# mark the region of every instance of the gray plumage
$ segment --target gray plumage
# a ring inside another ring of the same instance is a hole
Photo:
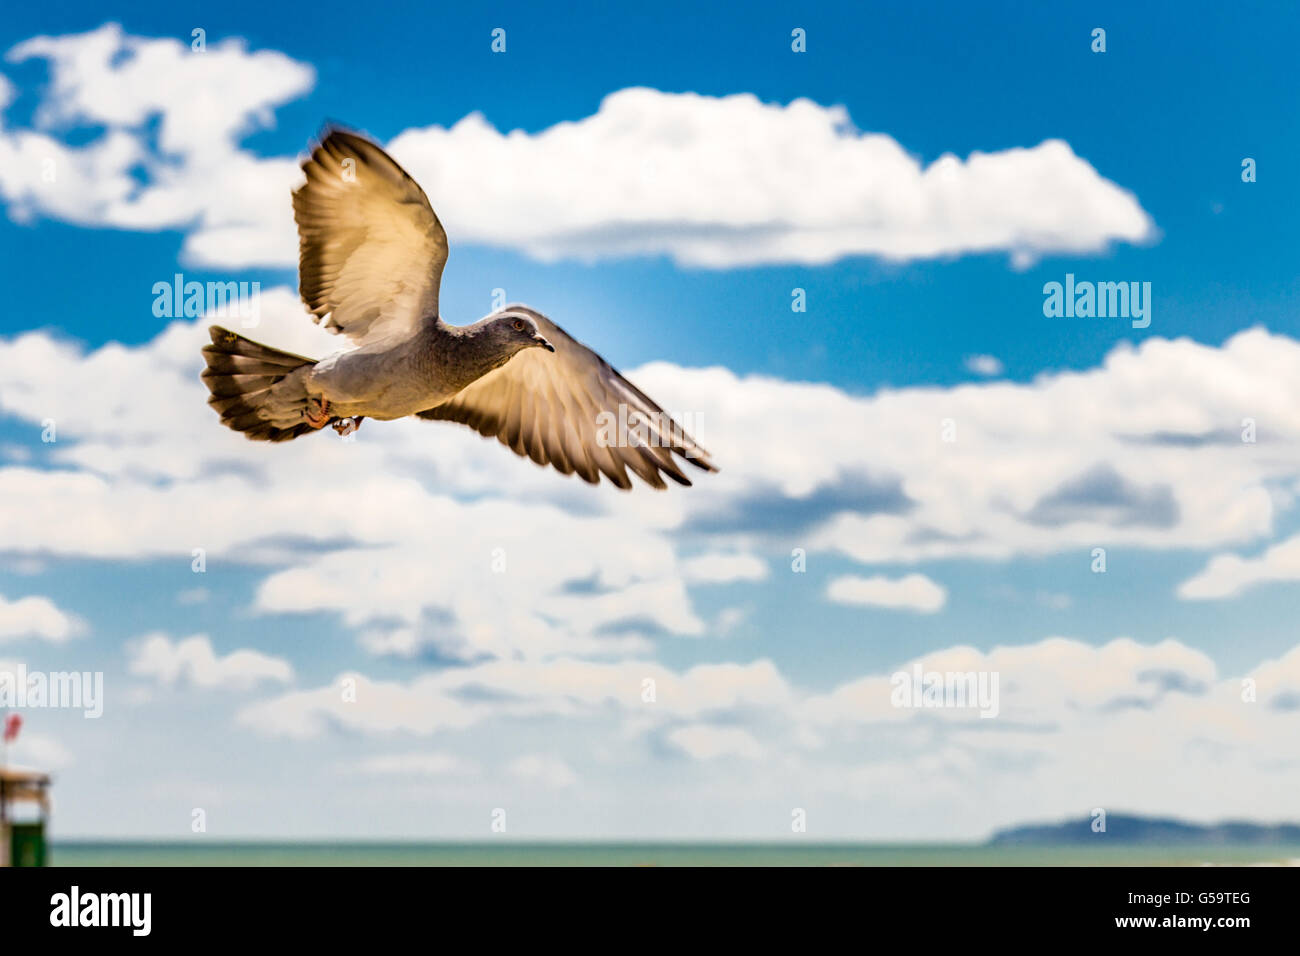
[[[691,484],[674,455],[705,471],[715,471],[707,453],[649,398],[598,355],[540,313],[524,305],[512,305],[469,326],[449,326],[439,317],[438,292],[448,250],[446,235],[420,186],[377,145],[353,133],[329,129],[303,165],[307,181],[292,194],[300,241],[300,295],[315,320],[328,331],[349,337],[359,347],[318,361],[269,348],[220,327],[212,327],[203,377],[223,423],[255,440],[287,441],[330,424],[342,432],[368,418],[390,420],[409,416],[459,422],[501,442],[517,454],[596,484],[602,474],[620,488],[631,488],[629,470],[655,488],[665,488],[664,475],[683,485]]]

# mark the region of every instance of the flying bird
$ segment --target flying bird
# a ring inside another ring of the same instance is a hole
[[[516,303],[465,327],[446,324],[439,314],[439,285],[448,253],[447,237],[422,188],[378,145],[359,135],[331,127],[301,166],[307,181],[293,192],[293,207],[300,240],[299,292],[314,320],[330,332],[346,336],[358,347],[318,361],[260,344],[219,326],[211,327],[202,376],[222,423],[254,440],[285,442],[330,425],[345,435],[366,419],[392,420],[410,416],[463,423],[540,464],[597,485],[602,474],[621,489],[631,488],[629,470],[654,488],[665,488],[664,475],[683,485],[692,484],[673,455],[705,471],[717,471],[707,454],[669,415],[600,356],[536,310]]]

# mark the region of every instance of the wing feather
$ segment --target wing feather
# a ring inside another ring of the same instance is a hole
[[[538,312],[523,306],[511,305],[508,310],[528,313],[556,352],[527,349],[441,404],[418,414],[425,419],[461,422],[490,437],[494,437],[517,454],[566,474],[575,473],[590,483],[599,483],[602,474],[621,489],[630,488],[629,470],[655,489],[665,489],[664,475],[683,485],[692,484],[677,462],[675,455],[706,471],[716,471],[707,452],[653,401],[598,355]],[[623,432],[618,423],[642,423]]]
[[[390,338],[404,338],[437,316],[440,280],[447,257],[447,236],[420,186],[374,142],[340,129],[328,129],[303,166],[307,181],[293,193],[293,205],[300,238],[299,293],[316,321],[329,331],[344,334],[359,344]]]

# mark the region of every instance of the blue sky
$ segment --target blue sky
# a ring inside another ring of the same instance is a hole
[[[191,809],[207,808],[212,836],[488,836],[489,810],[508,807],[512,836],[786,837],[791,807],[807,807],[821,838],[971,839],[1012,821],[1082,815],[1097,806],[1200,818],[1285,816],[1292,760],[1300,656],[1289,614],[1300,569],[1295,493],[1300,490],[1295,242],[1294,9],[1278,4],[1189,12],[1178,5],[760,5],[741,15],[670,3],[643,15],[603,5],[436,10],[417,4],[328,12],[229,3],[213,9],[139,3],[130,11],[13,9],[0,29],[3,50],[48,35],[66,51],[121,48],[54,67],[47,43],[0,64],[0,243],[9,294],[0,339],[0,663],[105,672],[105,716],[32,710],[20,758],[58,772],[57,833],[192,838]],[[662,495],[588,490],[445,424],[368,425],[351,447],[322,436],[267,450],[220,431],[195,380],[202,321],[171,326],[150,309],[156,281],[260,281],[263,339],[298,350],[329,347],[297,309],[288,205],[293,161],[327,119],[371,133],[423,182],[451,237],[442,316],[459,324],[489,313],[495,288],[548,314],[677,412],[694,415],[723,473]],[[888,674],[919,658],[999,671],[1008,700],[996,721],[878,710]],[[1044,317],[1042,288],[1065,277],[1152,284],[1152,320]],[[144,51],[179,51],[141,85],[122,81]],[[375,704],[339,709],[334,688],[360,674]],[[847,150],[839,164],[799,153],[805,133]],[[636,709],[646,674],[671,690],[651,715]],[[950,191],[920,185],[948,154],[958,158]],[[591,165],[575,188],[558,164],[578,154]],[[505,547],[511,570],[485,579],[492,548]],[[924,226],[905,220],[906,202],[932,203]],[[1254,707],[1236,700],[1243,677],[1260,686]],[[206,30],[207,52],[186,56],[194,28]],[[950,416],[959,436],[950,448],[935,437]],[[932,252],[901,251],[922,227]],[[972,356],[995,357],[992,376],[971,370]],[[1243,418],[1258,421],[1258,442],[1240,441]],[[1094,547],[1107,548],[1107,573],[1091,572]],[[807,53],[790,51],[793,28],[807,30]],[[113,137],[139,154],[114,164]],[[191,572],[194,547],[206,549],[208,571]],[[791,312],[792,289],[806,290],[807,312]],[[807,573],[791,572],[793,549],[808,553]]]

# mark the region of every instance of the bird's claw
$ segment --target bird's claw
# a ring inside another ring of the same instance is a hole
[[[360,416],[339,419],[333,422],[332,426],[339,435],[345,437],[356,432],[364,418]]]
[[[304,419],[312,428],[317,429],[323,428],[330,420],[329,408],[330,404],[326,398],[310,398],[304,410]]]

